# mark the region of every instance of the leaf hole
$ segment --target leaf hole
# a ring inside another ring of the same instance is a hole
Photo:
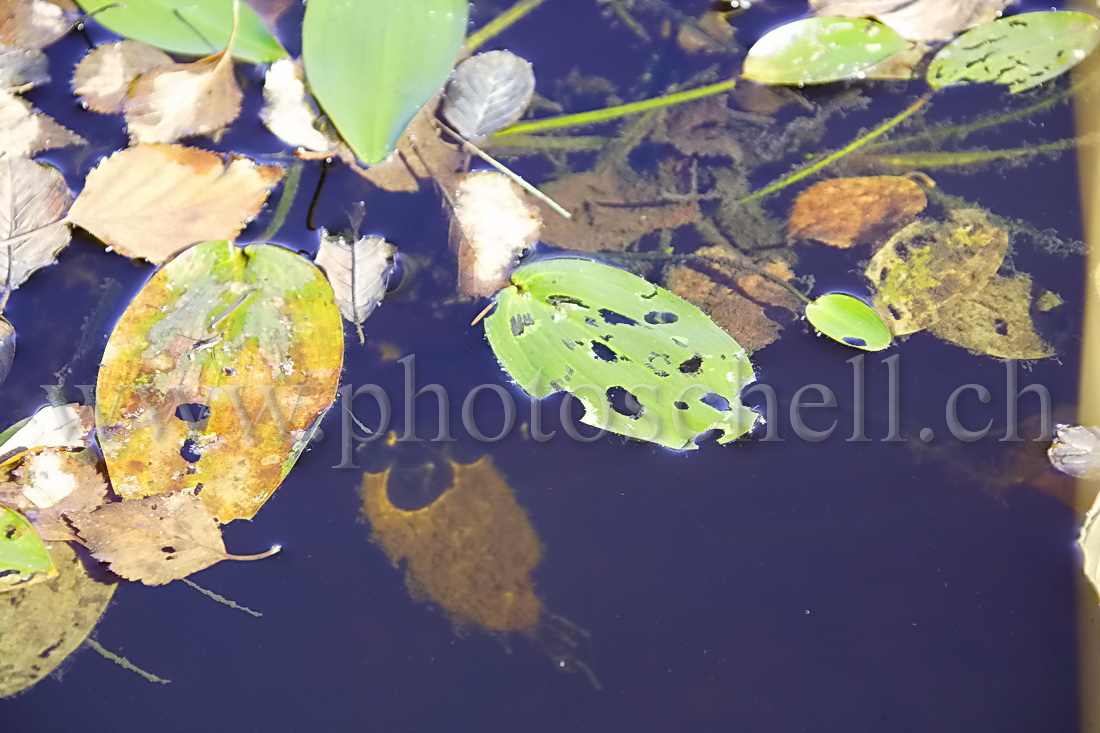
[[[843,338],[844,343],[854,346],[859,347],[865,347],[868,343],[862,338],[848,336]]]
[[[702,359],[700,355],[695,355],[682,362],[679,366],[679,371],[684,374],[695,374],[700,372],[702,367]]]
[[[598,341],[591,341],[591,349],[595,357],[603,361],[610,362],[614,362],[618,361],[618,356],[608,345]]]
[[[612,386],[605,392],[610,406],[614,411],[624,416],[636,419],[644,412],[644,408],[634,395],[624,388],[620,386]]]
[[[513,316],[510,320],[511,331],[514,337],[518,337],[522,335],[527,327],[534,325],[535,321],[531,315],[526,313]]]
[[[685,410],[689,409],[689,405],[685,402],[681,401],[675,401],[673,404],[675,408],[681,410]]]
[[[997,334],[1003,336],[1008,336],[1008,324],[1006,320],[998,318],[994,320],[994,328]]]
[[[175,413],[175,417],[180,420],[189,423],[196,423],[205,421],[209,419],[212,410],[206,405],[199,403],[183,403],[177,406]]]
[[[624,325],[633,326],[638,325],[637,321],[628,317],[608,309],[601,309],[599,312],[604,322],[610,325]]]
[[[712,392],[699,399],[702,403],[720,412],[726,412],[731,409],[729,401],[720,395]]]
[[[676,314],[670,312],[652,311],[645,315],[644,319],[647,323],[655,325],[668,324],[677,322],[679,318]]]
[[[188,438],[184,443],[180,451],[181,458],[190,463],[196,463],[202,458],[201,450],[198,444],[195,440]]]
[[[165,546],[161,548],[162,553],[170,554],[176,552],[175,548],[171,546]]]

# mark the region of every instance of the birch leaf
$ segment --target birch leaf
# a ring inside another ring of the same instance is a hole
[[[810,0],[810,8],[816,16],[860,18],[873,18],[897,31],[903,38],[918,42],[946,40],[967,29],[993,21],[1012,0]]]
[[[0,43],[11,46],[40,49],[54,42],[66,34],[73,25],[65,16],[65,10],[73,10],[72,4],[50,0],[0,0]]]
[[[55,168],[11,154],[0,154],[0,287],[18,288],[36,270],[52,263],[60,251],[70,242],[69,226],[62,221],[72,201],[70,193],[60,172]]]
[[[92,578],[85,568],[81,558],[69,543],[60,542],[49,545],[48,550],[58,575],[52,579],[6,593],[0,606],[0,698],[13,695],[33,685],[51,673],[74,651],[82,644],[105,610],[117,586],[115,582],[105,582]]]
[[[28,520],[21,514],[10,508],[0,506],[0,592],[6,591],[56,575],[57,571],[43,542]]]
[[[44,52],[38,49],[0,46],[0,88],[13,92],[20,92],[25,91],[48,82],[50,78],[48,71],[48,60]]]
[[[322,132],[318,126],[319,119],[317,109],[307,94],[299,64],[292,59],[286,58],[273,62],[264,76],[263,96],[265,104],[261,112],[261,119],[266,127],[278,138],[292,147],[299,147],[316,152],[329,152],[341,146],[339,140],[333,135]]]
[[[315,259],[316,264],[324,270],[333,289],[340,312],[344,319],[356,325],[361,343],[365,340],[361,325],[382,300],[394,267],[395,247],[380,237],[374,236],[357,237],[330,233],[322,229],[320,246]]]
[[[535,89],[535,77],[529,62],[505,50],[497,50],[478,54],[467,59],[457,66],[445,88],[442,103],[442,114],[447,121],[460,135],[469,140],[476,140],[510,125],[521,117],[529,104]]]
[[[48,116],[35,110],[27,101],[6,91],[0,91],[0,154],[8,154],[26,156],[45,150],[83,144],[84,139],[62,126]]]
[[[73,92],[81,97],[82,105],[93,111],[104,114],[113,114],[121,112],[131,83],[141,75],[158,67],[174,64],[172,58],[162,51],[139,41],[125,40],[101,45],[89,51],[75,68],[72,80]]]
[[[175,492],[108,504],[93,511],[70,513],[68,517],[95,558],[109,564],[111,571],[122,577],[149,585],[161,585],[184,577],[226,559],[247,560],[264,558],[278,551],[278,546],[258,555],[241,557],[228,554],[216,520],[200,498],[187,492]]]
[[[193,62],[162,66],[142,74],[130,85],[123,107],[131,140],[142,143],[170,143],[186,137],[205,135],[218,139],[225,128],[239,116],[243,96],[234,73],[232,59],[227,50]]]
[[[69,211],[68,221],[82,227],[123,255],[159,263],[195,242],[219,239],[233,239],[260,210],[271,188],[283,178],[284,170],[277,166],[259,166],[247,158],[232,156],[227,160],[215,153],[191,147],[141,144],[112,154],[89,173],[84,188]]]
[[[1055,469],[1074,477],[1091,480],[1100,479],[1100,429],[1095,427],[1067,425],[1056,425],[1054,440],[1048,451],[1049,460]]]

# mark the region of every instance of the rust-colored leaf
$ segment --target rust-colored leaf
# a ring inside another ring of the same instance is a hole
[[[833,246],[843,248],[883,242],[908,223],[927,206],[927,199],[918,185],[908,178],[900,176],[872,176],[828,180],[813,185],[796,199],[789,221],[789,238],[794,239],[814,239]]]

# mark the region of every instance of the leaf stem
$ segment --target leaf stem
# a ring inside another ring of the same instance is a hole
[[[671,93],[648,99],[586,112],[549,117],[515,124],[493,134],[490,139],[495,141],[500,138],[522,133],[541,132],[547,130],[586,125],[686,102],[725,92],[735,87],[737,79],[730,79],[694,89]]]
[[[281,545],[274,545],[268,550],[264,552],[252,555],[241,555],[225,554],[225,559],[239,561],[250,561],[264,559],[272,556],[281,551]]]
[[[521,0],[498,15],[480,29],[469,36],[466,42],[466,48],[471,53],[521,19],[544,2],[544,0]]]
[[[288,168],[284,181],[281,194],[271,221],[260,237],[258,241],[269,241],[284,225],[297,194],[299,188],[303,165],[297,162]]]
[[[928,92],[902,112],[886,121],[841,149],[817,161],[810,165],[772,183],[767,186],[740,199],[738,203],[745,203],[773,193],[817,172],[831,164],[857,150],[869,142],[889,131],[913,114],[926,104],[933,92]]]

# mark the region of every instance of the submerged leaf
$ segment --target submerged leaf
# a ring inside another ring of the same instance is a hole
[[[83,138],[62,126],[48,116],[36,110],[25,100],[6,91],[0,91],[0,154],[29,156],[41,151],[85,143]]]
[[[76,66],[72,80],[73,92],[80,97],[83,105],[92,111],[104,114],[115,114],[122,110],[130,84],[140,75],[158,67],[174,64],[172,58],[162,51],[141,42],[128,40],[104,44],[90,50]]]
[[[330,234],[322,228],[320,245],[315,260],[316,264],[324,270],[333,289],[342,317],[357,326],[361,343],[364,339],[361,325],[382,300],[394,267],[395,247],[380,237],[368,236],[355,238],[337,234]]]
[[[505,50],[497,50],[478,54],[467,59],[457,66],[444,91],[442,103],[442,114],[449,124],[467,140],[476,140],[506,127],[522,117],[535,91],[535,77],[529,62]]]
[[[1028,275],[1019,273],[1012,277],[994,277],[975,294],[965,298],[953,300],[948,308],[942,309],[942,317],[929,326],[929,330],[938,337],[972,351],[1000,358],[1027,360],[1049,357],[1055,353],[1036,333],[1031,317],[1032,295],[1032,282]]]
[[[51,577],[57,573],[46,547],[36,531],[24,516],[8,507],[0,506],[0,591],[9,591],[22,585]]]
[[[94,20],[121,36],[140,41],[172,53],[196,56],[206,56],[220,51],[227,46],[234,26],[234,0],[141,0],[122,3],[115,0],[77,0],[82,9],[94,14]],[[232,51],[234,58],[253,63],[267,63],[286,56],[286,52],[272,35],[258,15],[246,4],[240,3],[239,24]]]
[[[892,341],[890,328],[876,311],[861,299],[844,293],[830,293],[820,297],[805,306],[806,319],[822,334],[835,341],[856,348],[868,351],[879,351],[889,347]]]
[[[789,221],[789,237],[793,239],[814,239],[836,247],[846,248],[858,245],[882,242],[911,220],[927,206],[927,200],[921,188],[909,178],[901,176],[873,176],[869,177],[843,178],[823,181],[810,187],[796,199]]]
[[[458,623],[473,623],[492,631],[519,631],[533,628],[538,623],[542,606],[534,591],[531,573],[541,560],[540,540],[507,483],[487,456],[472,464],[452,463],[453,483],[430,505],[408,512],[393,505],[387,491],[393,469],[365,476],[362,487],[363,513],[372,526],[372,537],[394,564],[406,561],[407,585],[415,598],[425,596],[453,615]]]
[[[572,393],[585,406],[584,423],[637,439],[654,442],[676,450],[696,449],[695,437],[714,429],[721,430],[720,443],[730,442],[750,430],[759,416],[738,401],[740,390],[755,377],[744,349],[695,307],[671,293],[625,271],[590,260],[566,257],[546,259],[521,267],[512,274],[512,285],[496,294],[497,307],[485,321],[486,334],[496,356],[517,384],[536,399],[561,391]]]
[[[888,27],[867,19],[827,18],[806,18],[783,25],[766,34],[750,48],[744,62],[742,75],[745,79],[767,84],[818,84],[853,78],[869,70],[908,45],[904,39]]]
[[[13,695],[33,685],[51,673],[74,651],[82,644],[105,610],[117,586],[115,582],[98,580],[89,575],[81,559],[69,543],[59,542],[48,546],[51,559],[58,572],[57,577],[5,593],[0,608],[0,698]]]
[[[931,41],[946,40],[967,29],[987,23],[997,18],[1003,9],[1015,0],[810,0],[811,8],[816,16],[863,18],[871,17],[892,28],[905,38],[912,41]]]
[[[61,173],[53,167],[10,154],[0,154],[0,287],[17,288],[35,271],[54,262],[59,252],[69,243],[71,235],[68,225],[62,221],[72,201],[70,192]]]
[[[1048,456],[1051,464],[1055,469],[1072,476],[1088,480],[1100,479],[1100,429],[1095,427],[1060,424],[1056,426],[1054,440],[1048,450]]]
[[[261,112],[262,123],[277,137],[290,146],[301,147],[314,152],[326,152],[336,149],[340,144],[338,139],[318,129],[318,113],[306,91],[299,64],[288,58],[275,61],[269,68],[264,77],[263,95],[265,104]]]
[[[284,170],[277,166],[259,166],[247,158],[233,157],[228,160],[215,153],[191,147],[143,144],[114,153],[89,173],[84,188],[70,210],[68,220],[88,231],[123,255],[159,263],[195,242],[211,239],[233,238],[259,212],[271,188],[283,178]]]
[[[875,308],[887,320],[895,337],[927,328],[941,318],[953,312],[955,301],[969,298],[994,277],[1000,267],[1008,249],[1008,234],[992,225],[979,209],[951,211],[947,222],[916,221],[904,228],[883,245],[870,260],[865,273],[876,289]]]
[[[456,60],[465,34],[468,9],[466,0],[356,0],[312,0],[307,4],[302,31],[302,60],[312,93],[352,151],[368,165],[385,159],[415,114],[439,91]]]
[[[253,516],[276,489],[311,439],[318,421],[335,399],[343,358],[343,328],[332,290],[321,271],[302,256],[276,245],[253,245],[241,248],[224,241],[204,242],[181,253],[155,273],[125,311],[108,340],[97,382],[96,422],[99,440],[115,491],[127,499],[182,490],[196,491],[221,523]]]
[[[1100,42],[1100,20],[1087,13],[1076,11],[1040,11],[1015,15],[992,22],[969,31],[942,48],[933,59],[927,71],[927,82],[935,89],[956,84],[989,82],[1006,85],[1013,94],[1027,90],[1061,74],[1073,67],[1093,51]]]

